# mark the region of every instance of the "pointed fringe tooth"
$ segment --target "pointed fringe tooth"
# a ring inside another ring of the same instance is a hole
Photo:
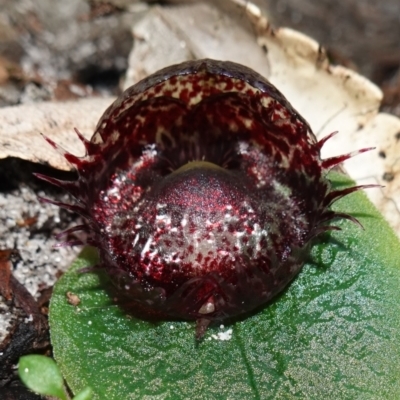
[[[42,133],[39,134],[57,151],[63,151],[63,149],[57,145],[54,141]]]
[[[76,197],[78,197],[79,191],[78,181],[65,181],[54,178],[40,173],[33,173],[33,175],[39,179],[47,182],[53,185],[61,188],[67,191]]]
[[[75,127],[73,128],[78,137],[85,147],[86,148],[90,143],[90,141],[89,141],[82,135],[78,129],[78,128]]]
[[[312,231],[307,239],[307,241],[308,241],[316,237],[317,236],[329,231],[340,231],[342,230],[340,227],[332,225],[326,225],[322,226],[319,226],[317,227]]]
[[[71,204],[61,202],[53,200],[39,196],[36,197],[42,202],[48,204],[52,204],[78,214],[85,218],[88,218],[89,216],[87,212],[83,207]]]
[[[196,330],[195,337],[197,341],[201,340],[204,336],[211,322],[211,320],[206,318],[200,318],[196,320]]]
[[[322,161],[322,168],[328,170],[335,166],[340,164],[345,161],[353,157],[366,152],[369,151],[376,149],[376,147],[369,147],[371,148],[366,148],[358,150],[342,155],[329,158],[326,159]]]
[[[356,191],[364,189],[373,188],[381,188],[382,186],[383,185],[375,184],[367,184],[365,185],[360,185],[340,190],[335,190],[329,193],[326,197],[324,201],[324,206],[327,207],[331,205],[338,200],[343,197]]]
[[[98,145],[86,139],[75,126],[74,129],[74,130],[78,137],[84,146],[86,151],[86,156],[88,155],[92,155],[98,147]]]
[[[79,273],[87,273],[94,272],[105,269],[105,267],[103,265],[97,264],[96,265],[82,268],[76,271]]]
[[[80,164],[82,160],[78,157],[68,152],[60,146],[53,141],[53,140],[41,133],[42,137],[60,154],[74,167]]]
[[[328,210],[321,215],[320,222],[321,223],[329,221],[336,219],[345,219],[350,221],[357,225],[361,228],[364,229],[363,225],[362,225],[358,219],[349,214],[345,213],[337,212],[329,210]]]
[[[320,151],[326,142],[340,132],[338,131],[334,131],[323,138],[317,142],[317,147]]]
[[[82,224],[67,229],[55,235],[55,238],[58,240],[75,232],[83,231],[84,232],[88,232],[88,228],[86,225]]]
[[[67,247],[71,247],[79,245],[84,245],[84,242],[80,240],[76,239],[78,240],[67,241],[58,243],[52,246],[55,249]]]

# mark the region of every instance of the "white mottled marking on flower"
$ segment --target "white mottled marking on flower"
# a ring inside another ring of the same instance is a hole
[[[269,107],[271,103],[275,101],[272,97],[264,95],[265,96],[262,96],[260,100],[262,105],[266,108],[268,108]]]
[[[116,143],[116,142],[119,138],[120,137],[120,133],[116,130],[114,130],[110,136],[110,138],[109,139],[112,144]]]
[[[135,236],[134,240],[132,244],[132,247],[135,247],[140,237],[140,233],[137,233]]]
[[[150,236],[147,240],[141,252],[141,257],[143,258],[149,250],[150,248],[151,243],[152,245],[153,238]]]

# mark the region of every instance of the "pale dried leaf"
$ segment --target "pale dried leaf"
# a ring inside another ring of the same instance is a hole
[[[135,83],[139,80],[163,67],[188,60],[210,58],[233,61],[246,64],[265,76],[269,75],[268,59],[265,53],[255,40],[254,30],[245,14],[245,10],[229,1],[220,1],[217,8],[213,2],[204,2],[171,6],[154,6],[150,11],[133,29],[133,33],[136,40],[130,56],[127,78],[124,86],[128,87]]]
[[[92,136],[96,125],[103,112],[112,102],[113,98],[89,98],[70,102],[49,102],[0,108],[0,158],[11,157],[16,157],[30,161],[44,163],[59,169],[70,170],[71,167],[62,156],[49,145],[40,134],[45,135],[69,152],[80,156],[84,155],[84,148],[74,132],[74,126],[89,140]]]

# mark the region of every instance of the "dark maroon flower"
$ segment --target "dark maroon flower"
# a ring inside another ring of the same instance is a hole
[[[90,142],[77,133],[86,147],[87,155],[81,159],[65,152],[65,158],[77,168],[80,178],[75,182],[61,182],[51,178],[44,178],[67,189],[76,197],[76,205],[61,205],[84,215],[87,225],[78,228],[87,230],[90,243],[99,249],[101,263],[116,287],[140,309],[163,316],[198,320],[197,335],[202,335],[210,321],[221,320],[248,312],[267,302],[286,287],[300,271],[315,236],[334,227],[328,224],[330,220],[340,217],[356,221],[352,216],[332,212],[328,207],[337,199],[360,188],[354,187],[338,191],[332,190],[326,176],[328,170],[351,156],[347,155],[321,160],[320,150],[327,138],[318,142],[307,123],[272,84],[249,68],[230,62],[199,60],[168,67],[150,76],[125,91],[104,113]]]

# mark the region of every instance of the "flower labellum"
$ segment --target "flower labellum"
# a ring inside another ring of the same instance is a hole
[[[366,185],[333,191],[326,176],[330,169],[350,157],[368,149],[324,160],[320,156],[321,147],[331,135],[318,142],[308,124],[273,85],[254,71],[239,64],[206,59],[174,65],[159,71],[126,90],[106,111],[100,120],[91,141],[87,141],[77,132],[86,149],[86,154],[82,159],[63,151],[66,158],[80,173],[77,181],[67,182],[44,176],[40,177],[69,191],[76,199],[76,205],[59,204],[83,215],[87,223],[76,228],[88,231],[88,243],[98,247],[101,264],[123,297],[129,299],[131,307],[140,309],[149,315],[197,320],[197,338],[203,335],[209,323],[244,314],[267,302],[284,289],[299,272],[309,252],[313,238],[324,231],[337,228],[328,224],[332,219],[344,218],[357,222],[354,217],[329,210],[329,206],[338,199]],[[60,150],[55,143],[47,139],[52,146]]]

